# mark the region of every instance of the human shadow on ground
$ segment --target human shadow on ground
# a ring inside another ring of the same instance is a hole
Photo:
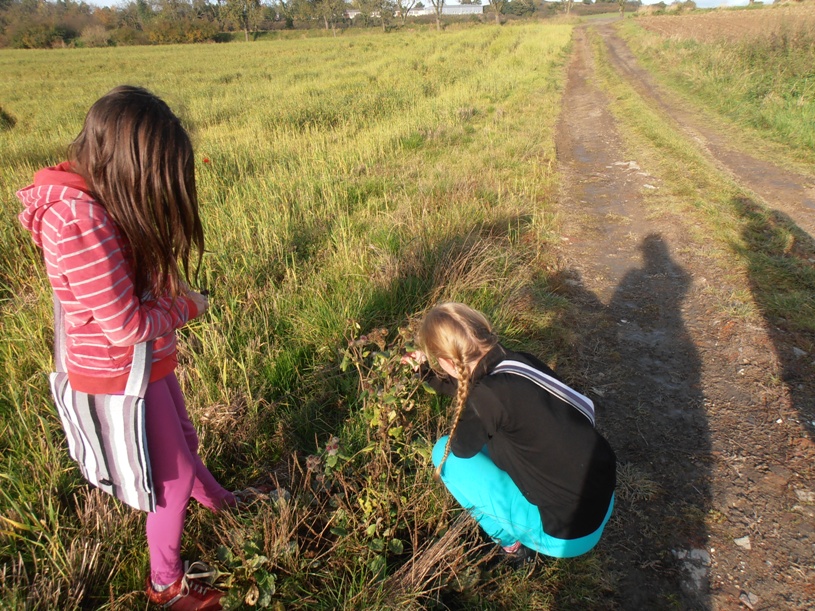
[[[618,457],[617,508],[596,551],[610,575],[609,592],[596,609],[615,608],[635,610],[668,608],[709,609],[705,518],[711,503],[709,458],[711,445],[700,382],[701,360],[683,320],[683,301],[690,287],[690,276],[672,259],[662,236],[653,233],[641,241],[642,266],[625,273],[607,306],[584,286],[578,274],[570,269],[549,280],[551,288],[568,298],[574,308],[565,323],[574,329],[579,347],[572,363],[561,371],[597,402],[599,430],[607,437]],[[573,601],[559,601],[557,608],[568,608]]]
[[[811,439],[815,439],[815,385],[812,380],[815,369],[815,273],[815,239],[797,226],[791,218],[778,211],[767,211],[749,198],[741,197],[732,203],[742,218],[743,257],[746,259],[750,289],[755,302],[766,322],[765,327],[770,337],[779,365],[778,374],[787,391],[789,404],[796,410]]]

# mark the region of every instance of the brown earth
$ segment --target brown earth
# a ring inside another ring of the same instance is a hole
[[[757,325],[724,315],[708,289],[740,281],[723,274],[704,257],[704,245],[691,242],[684,217],[663,213],[656,215],[643,201],[642,192],[660,193],[660,178],[644,173],[626,150],[604,93],[595,85],[594,62],[585,27],[577,28],[556,145],[563,180],[560,206],[565,222],[559,290],[577,306],[574,327],[579,338],[576,373],[598,404],[598,424],[616,450],[620,465],[617,510],[596,552],[609,576],[608,596],[580,608],[647,610],[674,609],[815,609],[815,511],[813,338],[782,330],[773,320]],[[797,176],[728,146],[726,138],[697,119],[694,110],[656,87],[609,25],[595,27],[602,36],[615,69],[658,107],[725,172],[755,194],[753,205],[767,205],[800,227],[798,239],[812,241],[815,224],[810,177]],[[752,290],[759,306],[763,297],[751,285],[731,288]]]

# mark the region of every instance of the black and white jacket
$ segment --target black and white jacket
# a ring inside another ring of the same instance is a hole
[[[471,458],[486,446],[492,461],[509,475],[527,499],[539,508],[544,531],[551,536],[562,539],[574,539],[590,534],[598,528],[606,515],[616,482],[616,458],[608,442],[594,428],[593,416],[523,376],[508,372],[492,372],[504,361],[515,361],[557,379],[556,374],[538,359],[528,353],[514,353],[498,345],[483,357],[474,370],[469,398],[451,443],[451,452],[459,458]],[[437,376],[428,369],[427,380],[439,393],[454,396],[457,386],[457,380]]]

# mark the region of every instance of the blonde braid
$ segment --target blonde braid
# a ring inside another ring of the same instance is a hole
[[[451,429],[445,448],[444,454],[434,474],[434,478],[438,481],[441,477],[441,471],[444,464],[449,455],[451,448],[451,442],[464,410],[470,391],[470,375],[463,361],[459,360],[454,363],[459,377],[456,398],[456,410]]]

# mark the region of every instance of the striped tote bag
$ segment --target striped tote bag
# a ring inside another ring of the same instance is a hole
[[[152,341],[140,343],[134,347],[133,363],[123,395],[89,394],[73,390],[69,383],[66,366],[64,314],[58,299],[54,295],[55,329],[54,351],[57,371],[50,374],[51,389],[67,439],[70,455],[77,463],[83,475],[90,483],[134,508],[154,512],[156,503],[146,439],[144,395],[149,381],[152,358]]]
[[[521,376],[533,382],[550,393],[558,397],[575,408],[581,413],[595,426],[595,408],[592,400],[571,388],[559,380],[533,367],[521,362],[508,359],[500,362],[490,374],[509,373]]]

